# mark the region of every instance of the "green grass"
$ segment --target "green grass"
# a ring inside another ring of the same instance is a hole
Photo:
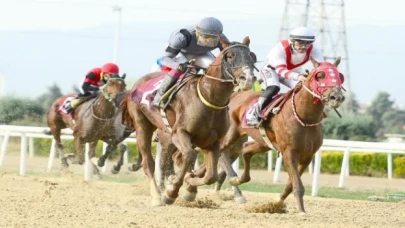
[[[372,201],[393,202],[397,202],[405,200],[405,192],[392,191],[388,190],[378,190],[374,191],[368,190],[348,190],[343,188],[321,187],[318,192],[318,197],[327,198],[333,198],[349,200],[361,200]],[[269,193],[280,193],[283,191],[285,184],[270,184],[259,182],[250,182],[239,186],[242,191],[260,192]],[[312,191],[311,186],[305,186],[305,195],[310,196]],[[226,181],[223,186],[223,189],[232,187]],[[206,188],[212,189],[212,186],[206,186]]]
[[[120,175],[104,175],[102,180],[99,180],[105,182],[110,182],[127,184],[142,183],[146,183],[148,179],[144,178],[138,178],[133,176],[129,174],[124,174]],[[93,180],[97,180],[97,177],[94,177]]]

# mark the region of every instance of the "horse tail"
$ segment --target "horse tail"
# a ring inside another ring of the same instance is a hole
[[[130,115],[129,116],[128,107],[128,102],[130,98],[130,93],[128,93],[123,99],[121,102],[120,107],[122,115],[121,124],[122,124],[132,129],[133,127],[132,119]]]

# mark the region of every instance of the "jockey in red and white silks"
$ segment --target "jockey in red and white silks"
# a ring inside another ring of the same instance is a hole
[[[299,81],[303,81],[306,79],[304,74],[301,74],[301,66],[308,62],[311,57],[320,62],[324,62],[324,58],[319,48],[318,48],[312,44],[315,40],[315,35],[313,31],[306,27],[297,27],[290,33],[289,40],[282,40],[276,44],[276,46],[272,48],[267,56],[267,60],[266,63],[261,70],[261,75],[264,81],[266,88],[261,95],[255,105],[253,114],[247,123],[250,125],[257,125],[260,121],[260,111],[264,108],[271,102],[273,96],[277,94],[280,90],[280,83],[292,89]]]

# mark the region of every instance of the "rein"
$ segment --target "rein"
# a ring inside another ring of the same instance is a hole
[[[116,77],[112,77],[114,78],[110,78],[108,79],[106,84],[102,86],[100,90],[107,101],[108,101],[114,104],[115,107],[117,105],[111,101],[113,101],[113,97],[112,99],[111,96],[106,92],[106,88],[108,84],[109,81],[112,80],[119,80],[123,81],[124,79]]]
[[[304,123],[298,115],[296,111],[296,108],[294,100],[295,94],[295,89],[293,89],[292,97],[291,100],[292,108],[294,116],[299,123],[304,127],[313,127],[318,125],[321,124],[322,120],[322,117],[321,120],[319,122],[312,124],[308,124]],[[305,85],[304,88],[306,88]]]

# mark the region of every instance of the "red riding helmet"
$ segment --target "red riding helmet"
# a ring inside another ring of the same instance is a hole
[[[103,65],[101,69],[102,73],[117,74],[119,73],[119,68],[116,64],[112,63],[107,63]]]

